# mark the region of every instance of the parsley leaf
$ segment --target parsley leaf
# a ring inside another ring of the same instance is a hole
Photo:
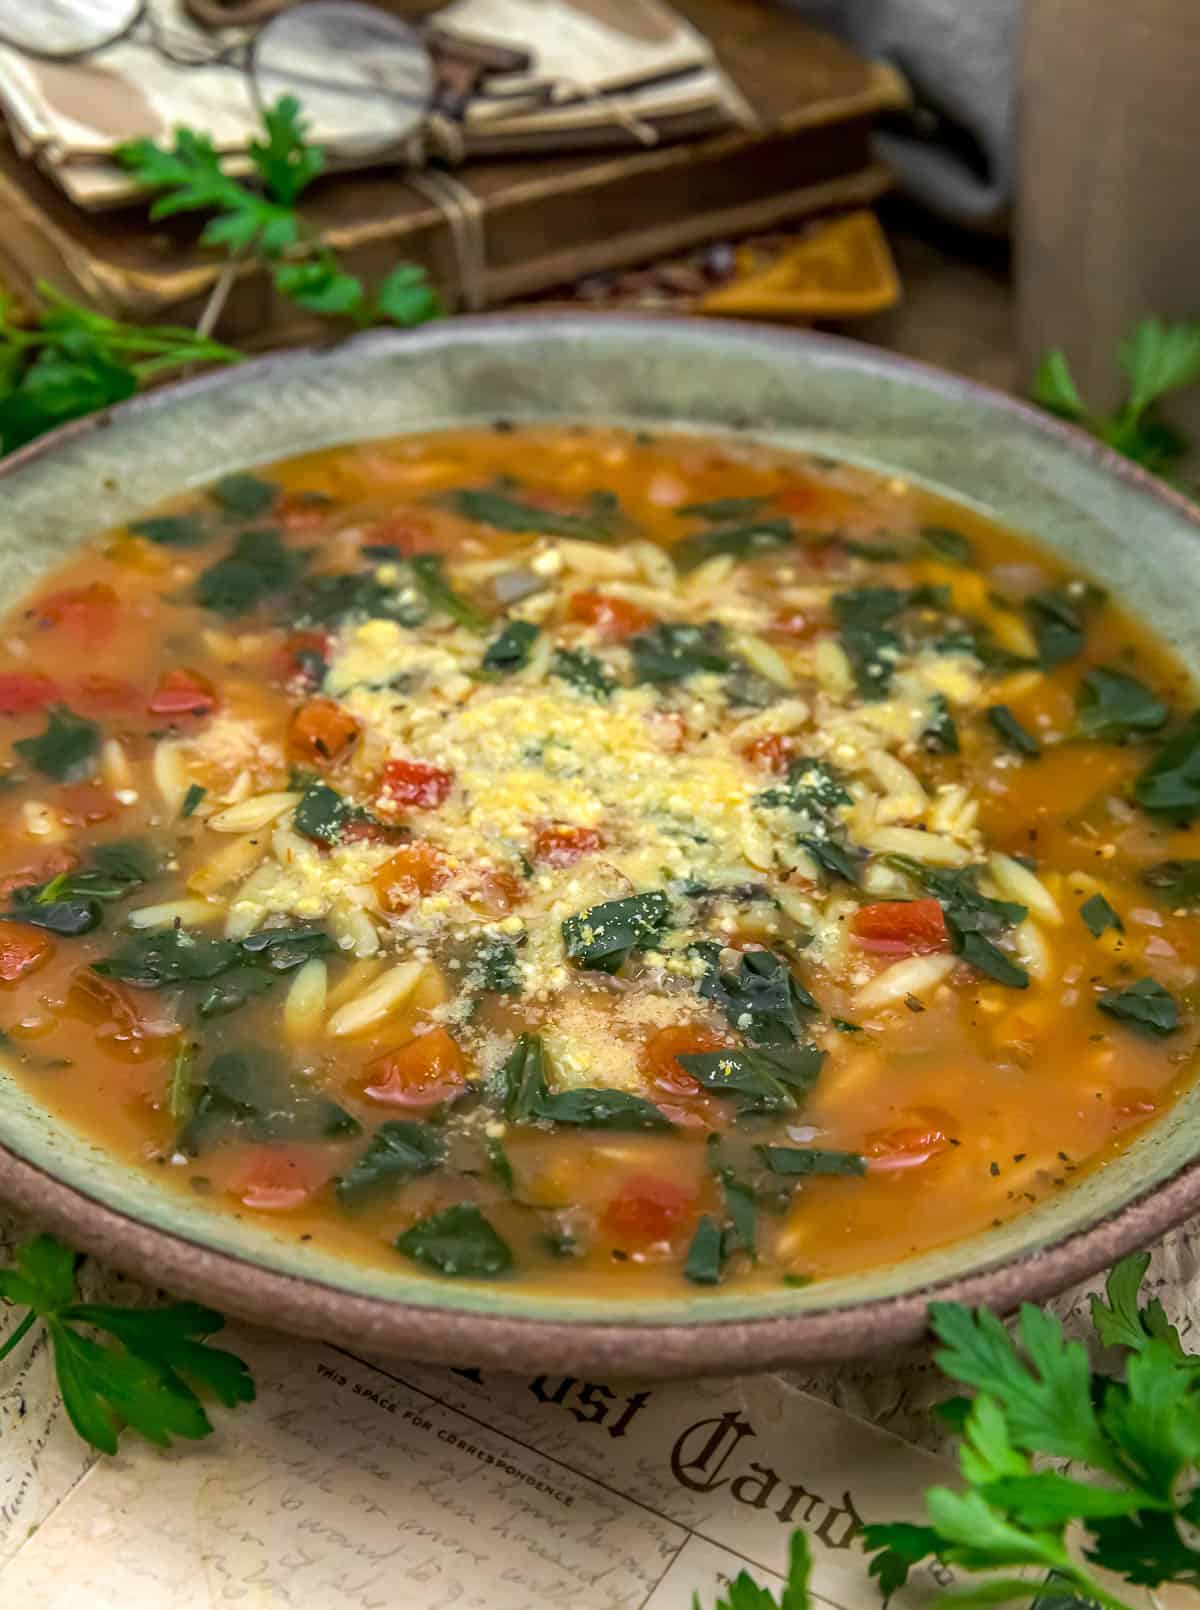
[[[1080,422],[1086,418],[1087,411],[1070,370],[1065,354],[1059,349],[1052,349],[1043,356],[1031,388],[1032,399],[1048,411],[1073,422]]]
[[[445,1160],[446,1144],[443,1135],[429,1124],[415,1121],[393,1120],[384,1123],[375,1131],[365,1152],[336,1185],[336,1197],[341,1206],[354,1209],[390,1187],[434,1170]]]
[[[77,781],[91,772],[100,744],[101,731],[98,725],[87,718],[78,716],[62,704],[51,707],[48,713],[46,730],[41,735],[15,741],[12,747],[38,771],[60,782]]]
[[[233,1354],[205,1345],[206,1339],[223,1326],[222,1316],[191,1302],[147,1310],[77,1302],[75,1254],[49,1235],[40,1235],[18,1247],[14,1269],[0,1271],[0,1297],[31,1310],[0,1349],[2,1359],[39,1317],[45,1325],[68,1418],[81,1437],[102,1452],[115,1454],[121,1430],[129,1426],[157,1446],[167,1446],[176,1437],[195,1439],[211,1434],[212,1424],[193,1387],[201,1384],[228,1408],[254,1400],[255,1388],[245,1364]],[[114,1339],[109,1343],[93,1339],[96,1331]]]
[[[728,1584],[723,1595],[716,1602],[713,1610],[816,1610],[809,1591],[811,1568],[811,1553],[806,1534],[798,1527],[792,1532],[789,1544],[789,1562],[786,1581],[778,1599],[767,1589],[760,1586],[744,1568]],[[692,1610],[702,1610],[698,1594],[693,1594]]]
[[[1076,699],[1076,732],[1079,737],[1109,741],[1116,741],[1160,729],[1169,717],[1169,708],[1144,684],[1127,674],[1104,667],[1094,667],[1085,673],[1080,683]]]
[[[660,891],[649,891],[586,908],[563,921],[562,932],[566,953],[580,967],[615,974],[633,951],[652,946],[672,922],[672,909],[667,896]]]
[[[1158,1037],[1164,1037],[1174,1032],[1179,1026],[1179,1012],[1173,997],[1156,981],[1148,977],[1144,977],[1119,990],[1111,990],[1097,997],[1097,1006],[1107,1014]]]
[[[464,1203],[446,1208],[420,1220],[396,1238],[394,1247],[408,1257],[446,1276],[487,1277],[508,1272],[513,1264],[513,1255],[509,1247],[476,1205]]]

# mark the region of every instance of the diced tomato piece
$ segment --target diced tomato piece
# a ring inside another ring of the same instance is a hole
[[[385,823],[370,817],[354,818],[341,827],[340,843],[377,843],[402,844],[411,837],[410,829],[399,823]]]
[[[332,699],[317,697],[307,701],[294,712],[289,729],[289,744],[294,753],[317,764],[329,764],[341,758],[353,745],[359,736],[360,728],[354,717]]]
[[[323,668],[328,659],[331,643],[330,635],[319,631],[302,631],[289,634],[272,659],[271,670],[277,680],[287,683],[300,680],[312,687],[323,678]]]
[[[249,1208],[261,1211],[285,1212],[299,1208],[324,1184],[329,1175],[328,1162],[313,1148],[299,1144],[264,1144],[249,1148],[231,1187],[233,1193]]]
[[[167,671],[161,677],[157,687],[147,702],[147,713],[172,719],[183,716],[204,716],[212,713],[217,704],[217,697],[211,681],[192,670],[179,668]]]
[[[25,714],[43,710],[61,698],[58,686],[51,678],[39,672],[0,672],[0,715],[9,716]]]
[[[13,983],[45,965],[55,953],[55,943],[44,930],[32,925],[17,922],[1,921],[0,926],[0,983]]]
[[[87,967],[74,974],[67,998],[67,1012],[94,1026],[96,1045],[125,1061],[140,1061],[149,1056],[163,1054],[165,1040],[178,1034],[178,1026],[168,1017],[157,1019],[153,1012],[166,1010],[162,1003],[149,999],[143,1003],[129,986],[102,977]]]
[[[134,683],[101,673],[87,673],[77,680],[70,702],[88,714],[115,715],[127,714],[142,709],[144,697],[141,689]]]
[[[787,735],[771,734],[752,739],[742,749],[743,755],[754,765],[764,770],[781,773],[786,771],[795,749],[794,739]]]
[[[329,520],[331,509],[329,501],[320,495],[314,496],[302,492],[284,494],[277,502],[271,517],[280,523],[288,532],[309,532],[321,529]]]
[[[829,618],[813,611],[784,611],[775,615],[770,626],[771,631],[788,637],[796,641],[805,641],[819,636],[829,631],[832,624]]]
[[[572,594],[568,601],[568,615],[570,619],[595,628],[605,640],[613,642],[621,641],[650,626],[656,617],[628,600],[589,589]]]
[[[86,643],[95,643],[112,634],[118,622],[120,607],[118,595],[112,586],[97,582],[83,586],[58,590],[36,601],[31,611],[45,626],[62,629]]]
[[[464,1053],[446,1029],[439,1027],[373,1059],[366,1067],[367,1081],[363,1093],[369,1098],[382,1104],[412,1109],[432,1108],[455,1098],[467,1083],[468,1065]]]
[[[118,812],[118,803],[102,785],[92,782],[83,782],[58,788],[54,803],[65,821],[71,825],[90,825],[111,819]]]
[[[784,513],[810,522],[838,520],[854,505],[852,494],[813,478],[798,479],[775,495],[774,501]]]
[[[434,535],[432,524],[426,517],[414,513],[395,515],[371,528],[364,537],[364,546],[394,547],[399,551],[398,557],[438,551],[445,545]]]
[[[375,875],[374,884],[384,909],[394,912],[403,910],[417,899],[432,893],[448,882],[451,874],[447,860],[435,846],[424,840],[416,840],[400,847]]]
[[[533,844],[534,859],[554,867],[562,867],[572,864],[583,856],[602,847],[605,841],[603,836],[597,829],[563,824],[548,824],[538,829]]]
[[[719,1033],[700,1025],[673,1025],[657,1030],[642,1046],[639,1057],[639,1067],[644,1076],[660,1089],[678,1096],[700,1094],[701,1087],[677,1060],[681,1054],[700,1054],[728,1048],[732,1042]]]
[[[426,809],[438,808],[444,802],[453,787],[454,777],[452,772],[421,761],[400,759],[387,762],[383,769],[380,786],[380,801],[392,806]]]
[[[527,887],[519,877],[502,869],[489,869],[481,872],[476,889],[471,892],[477,906],[481,906],[498,915],[506,914],[527,897]]]
[[[647,1174],[638,1174],[627,1179],[602,1213],[602,1225],[608,1233],[624,1241],[632,1241],[645,1244],[669,1239],[680,1225],[680,1221],[690,1216],[696,1202],[694,1191],[668,1180]]]
[[[934,897],[909,901],[884,901],[860,907],[852,919],[851,930],[859,945],[870,952],[895,955],[922,955],[949,949],[949,937],[940,903]]]
[[[913,1122],[876,1132],[867,1138],[864,1148],[872,1172],[898,1172],[922,1166],[949,1149],[950,1141],[946,1131],[951,1121],[942,1114],[917,1114],[913,1115]]]
[[[11,871],[0,875],[0,899],[8,899],[16,889],[40,885],[64,873],[75,870],[81,861],[79,855],[68,846],[56,846],[37,859]]]

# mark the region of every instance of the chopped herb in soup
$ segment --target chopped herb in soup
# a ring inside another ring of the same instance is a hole
[[[438,1276],[623,1293],[817,1280],[906,1258],[1014,1217],[1107,1160],[1176,1096],[1196,1048],[1200,836],[1200,717],[1178,666],[1098,590],[1025,541],[902,482],[728,442],[583,429],[506,429],[373,442],[226,478],[99,539],[11,614],[0,647],[0,1024],[6,1057],[41,1101],[156,1179],[339,1253]]]

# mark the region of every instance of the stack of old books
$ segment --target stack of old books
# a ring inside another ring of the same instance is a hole
[[[395,124],[384,96],[322,93],[329,66],[296,75],[314,89],[300,95],[314,141],[328,148],[331,173],[306,194],[306,218],[339,250],[348,269],[373,277],[405,258],[428,268],[453,305],[490,306],[593,273],[636,264],[704,241],[769,229],[820,210],[872,200],[889,182],[867,143],[875,120],[905,105],[905,86],[891,69],[871,63],[772,4],[749,0],[453,0],[428,20],[438,33],[490,50],[503,47],[524,54],[520,66],[491,74],[441,144],[435,118],[415,130]],[[197,316],[225,262],[198,244],[192,218],[153,223],[110,151],[117,142],[145,134],[162,140],[180,123],[206,131],[235,168],[259,120],[250,34],[200,29],[176,0],[150,0],[150,18],[120,42],[73,63],[47,62],[28,52],[0,47],[0,96],[11,137],[0,149],[0,273],[19,288],[40,276],[121,316],[186,321]],[[229,339],[254,345],[304,339],[311,333],[298,309],[277,302],[257,266],[239,264],[220,326]]]

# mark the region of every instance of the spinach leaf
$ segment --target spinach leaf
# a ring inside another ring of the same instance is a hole
[[[15,741],[13,748],[36,770],[60,782],[76,781],[91,772],[100,743],[100,726],[86,718],[78,716],[62,704],[49,708],[46,731],[40,735]]]
[[[323,782],[318,782],[309,787],[296,807],[293,820],[296,831],[314,841],[330,845],[337,843],[347,822],[354,817],[354,809],[342,796]]]
[[[244,956],[252,958],[272,971],[280,973],[296,969],[312,958],[338,953],[338,947],[332,937],[317,924],[299,924],[291,927],[283,926],[263,929],[240,940],[240,950]]]
[[[965,535],[954,529],[935,525],[923,527],[920,534],[923,541],[941,558],[953,564],[965,567],[973,565],[975,561],[974,547]]]
[[[938,654],[971,654],[987,669],[999,674],[1028,667],[1038,663],[1011,652],[998,643],[987,624],[972,620],[964,622],[951,631],[933,640],[931,645]]]
[[[743,1048],[701,1053],[681,1053],[676,1060],[703,1086],[718,1095],[739,1096],[738,1116],[788,1110],[797,1105],[797,1097],[806,1094],[816,1082],[825,1054],[813,1045],[801,1044],[784,1048]]]
[[[507,941],[489,937],[480,942],[470,962],[466,980],[469,988],[489,993],[519,995],[522,991],[516,946]]]
[[[1076,734],[1080,737],[1105,741],[1117,741],[1161,728],[1169,717],[1169,709],[1151,690],[1138,680],[1124,673],[1104,667],[1094,667],[1086,672],[1080,683],[1076,699]]]
[[[821,870],[830,876],[840,878],[853,885],[858,885],[860,863],[863,857],[850,850],[847,846],[830,836],[800,836],[796,841],[813,859]]]
[[[1028,972],[996,946],[988,936],[991,925],[987,915],[969,907],[944,907],[944,915],[953,950],[978,971],[1000,983],[1015,988],[1027,988],[1029,983]]]
[[[1084,902],[1079,909],[1079,915],[1094,937],[1098,937],[1109,928],[1123,930],[1123,924],[1118,914],[1104,896],[1097,893]]]
[[[907,605],[909,594],[892,587],[863,587],[835,595],[832,601],[834,617],[844,649],[854,672],[859,694],[866,699],[882,698],[888,691],[902,647],[900,636],[893,625]]]
[[[1045,671],[1079,655],[1085,644],[1085,630],[1082,610],[1074,598],[1062,589],[1049,588],[1028,598],[1025,605],[1038,651],[1039,664]],[[1081,601],[1092,601],[1092,592],[1085,592]]]
[[[525,1033],[518,1038],[510,1055],[487,1081],[487,1092],[490,1100],[511,1123],[531,1122],[537,1115],[538,1106],[547,1092],[545,1069],[544,1044],[540,1036]]]
[[[755,804],[767,808],[783,808],[823,824],[837,806],[851,804],[851,796],[837,771],[826,762],[808,757],[796,757],[789,762],[785,782],[764,791],[755,797]]]
[[[81,870],[60,874],[40,885],[15,888],[11,916],[69,938],[92,931],[102,922],[101,903],[123,899],[155,875],[158,862],[145,846],[133,841],[115,841],[92,848],[89,866]]]
[[[743,952],[735,973],[722,973],[718,965],[719,946],[711,942],[702,942],[692,948],[705,959],[708,969],[697,985],[698,994],[718,1006],[734,1029],[758,1045],[788,1045],[802,1038],[801,1017],[819,1010],[816,1000],[798,983],[784,959],[767,950]]]
[[[673,545],[670,552],[678,567],[686,573],[714,556],[729,555],[737,559],[747,559],[771,550],[792,545],[795,534],[790,521],[784,518],[753,520],[739,524],[717,527],[692,535]]]
[[[248,1139],[256,1141],[292,1140],[301,1142],[350,1136],[359,1132],[359,1123],[338,1104],[302,1085],[296,1086],[277,1059],[265,1052],[227,1051],[215,1057],[203,1079],[191,1086],[194,1101],[190,1115],[176,1140],[178,1150],[197,1156],[217,1133],[233,1128]]]
[[[141,930],[127,937],[118,950],[105,959],[92,964],[94,970],[102,975],[123,981],[140,988],[155,989],[174,984],[212,979],[236,963],[241,956],[237,942],[196,935],[183,928]]]
[[[598,700],[607,700],[618,686],[616,679],[603,661],[583,650],[567,648],[558,648],[555,653],[551,666],[551,673],[568,682],[579,691]]]
[[[720,1282],[724,1255],[724,1239],[721,1229],[712,1217],[706,1214],[700,1217],[691,1241],[683,1269],[684,1277],[696,1285],[715,1285]]]
[[[674,513],[681,518],[694,518],[713,523],[722,523],[726,521],[747,519],[759,515],[767,506],[770,500],[763,496],[747,496],[720,498],[691,504],[677,508]]]
[[[184,796],[180,810],[180,819],[186,819],[191,817],[207,793],[207,789],[201,785],[192,783],[188,788]]]
[[[275,504],[279,488],[274,484],[248,473],[235,473],[223,477],[209,489],[209,494],[227,515],[238,518],[254,518],[264,513]]]
[[[660,891],[649,891],[586,908],[565,920],[561,925],[566,954],[578,965],[586,969],[615,973],[634,950],[650,947],[671,924],[672,910],[667,896]]]
[[[708,1137],[709,1162],[712,1173],[722,1186],[725,1208],[730,1224],[725,1240],[725,1252],[742,1248],[756,1261],[757,1225],[757,1207],[755,1189],[748,1183],[738,1178],[733,1168],[723,1162],[720,1137],[714,1133]]]
[[[661,622],[630,638],[628,645],[632,656],[634,678],[636,682],[661,686],[670,685],[702,672],[722,673],[731,669],[733,663],[725,648],[724,627],[712,622],[699,625],[684,623]]]
[[[593,495],[590,513],[586,515],[558,513],[522,500],[501,487],[460,489],[435,500],[465,518],[497,530],[521,533],[535,533],[589,542],[610,542],[615,537],[619,507],[611,495]]]
[[[1187,818],[1200,809],[1200,712],[1196,712],[1167,740],[1135,782],[1134,796],[1142,808],[1152,813]]]
[[[1001,740],[1006,746],[1028,758],[1035,758],[1041,755],[1041,745],[1038,739],[1028,731],[1005,704],[990,706],[986,712],[987,719]]]
[[[361,570],[308,577],[293,593],[290,602],[290,614],[295,625],[306,627],[339,625],[351,619],[380,617],[397,620],[408,626],[418,625],[426,619],[429,611],[425,601],[381,581],[371,572]]]
[[[873,562],[886,562],[898,560],[906,556],[903,550],[898,546],[881,543],[873,543],[861,540],[842,537],[838,540],[838,544],[845,553]]]
[[[483,670],[499,674],[507,674],[522,668],[529,662],[532,647],[539,633],[539,628],[531,622],[518,619],[509,621],[494,640],[488,646],[482,658]]]
[[[1138,1029],[1158,1037],[1167,1037],[1179,1027],[1179,1012],[1175,1001],[1160,983],[1148,977],[1143,977],[1125,988],[1107,991],[1096,999],[1100,1010]]]
[[[534,1117],[559,1124],[624,1131],[649,1130],[669,1130],[674,1126],[657,1106],[635,1095],[616,1089],[579,1087],[556,1092],[542,1092],[538,1098]]]
[[[240,533],[228,554],[201,573],[194,584],[194,598],[203,607],[231,617],[249,613],[270,596],[293,584],[304,562],[303,556],[284,547],[276,529],[255,529]]]
[[[160,546],[185,549],[200,546],[208,539],[208,534],[200,520],[190,515],[149,517],[129,523],[128,529],[133,533]]]
[[[196,1010],[201,1020],[223,1015],[239,1009],[252,999],[270,990],[277,981],[272,975],[251,965],[237,965],[219,975],[199,999]]]
[[[447,1276],[483,1277],[506,1273],[513,1265],[513,1256],[510,1248],[476,1205],[463,1203],[442,1210],[420,1220],[398,1236],[394,1244],[396,1249],[411,1259]]]
[[[491,1138],[486,1141],[485,1152],[488,1164],[493,1174],[509,1196],[513,1195],[515,1190],[515,1175],[505,1147],[499,1139]]]
[[[921,735],[920,742],[925,750],[932,753],[955,754],[960,753],[960,743],[957,725],[950,711],[948,702],[944,694],[936,693],[929,700],[930,715]]]
[[[857,1153],[811,1147],[799,1148],[768,1145],[760,1145],[754,1149],[765,1167],[773,1173],[788,1176],[795,1176],[815,1174],[862,1175],[867,1172],[867,1160]]]
[[[418,554],[409,559],[408,566],[418,589],[433,612],[445,614],[458,623],[474,630],[483,630],[489,624],[488,617],[451,588],[443,573],[443,557],[439,554]]]
[[[1179,859],[1160,862],[1143,870],[1142,882],[1148,887],[1161,892],[1175,905],[1182,907],[1200,904],[1200,860]]]
[[[415,1121],[396,1120],[383,1123],[374,1133],[365,1152],[337,1184],[335,1193],[340,1206],[354,1208],[391,1187],[434,1170],[445,1160],[446,1143],[443,1135],[429,1124]]]

